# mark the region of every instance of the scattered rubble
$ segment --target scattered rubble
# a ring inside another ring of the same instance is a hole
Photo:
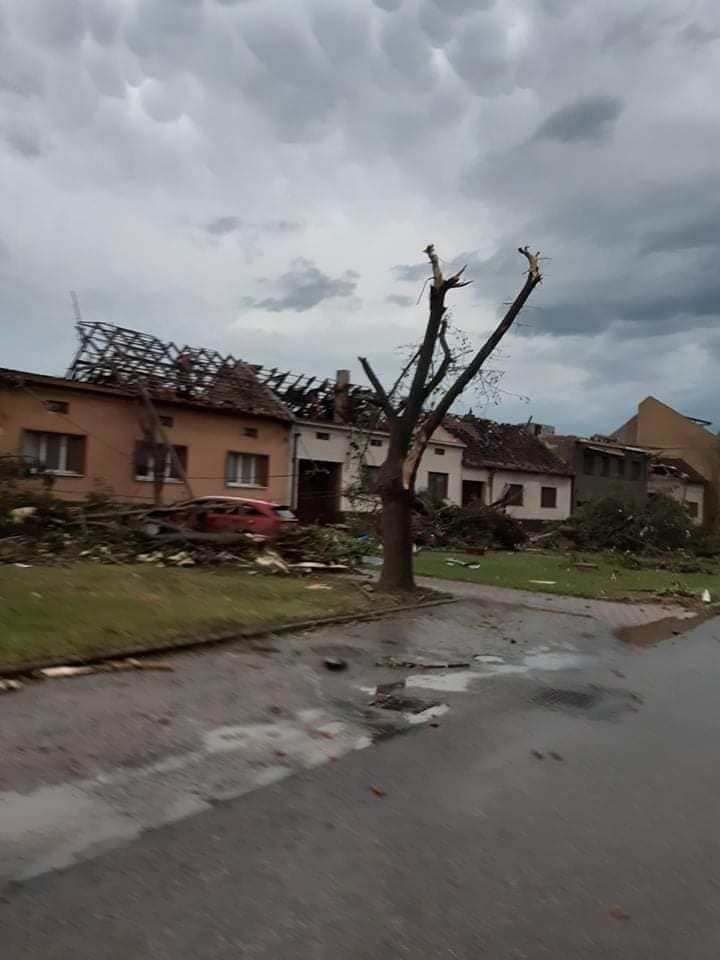
[[[454,661],[444,662],[432,661],[421,658],[404,659],[399,659],[390,655],[376,661],[376,666],[387,667],[402,669],[420,669],[422,670],[467,668],[471,666],[469,661]]]
[[[287,530],[269,546],[267,537],[247,532],[206,532],[180,525],[173,508],[135,507],[90,495],[79,504],[62,501],[50,495],[0,488],[0,563],[11,563],[20,568],[78,561],[106,564],[138,563],[179,568],[222,564],[286,574],[347,573],[355,569],[372,546],[367,538],[357,538],[340,528],[310,526]]]
[[[173,671],[174,667],[170,662],[129,657],[121,660],[114,660],[102,661],[93,664],[79,665],[65,665],[43,668],[36,671],[34,676],[45,679],[51,679],[83,676],[91,674],[135,670],[146,671],[150,670],[167,671]]]

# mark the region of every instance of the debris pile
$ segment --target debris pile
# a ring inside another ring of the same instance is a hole
[[[475,502],[463,507],[451,504],[439,504],[425,493],[417,497],[413,520],[413,537],[415,545],[483,552],[488,548],[515,549],[527,540],[527,533],[520,522],[505,512],[505,502],[500,502],[491,506]]]
[[[343,530],[330,527],[292,528],[273,541],[271,550],[267,537],[241,531],[215,533],[198,530],[193,524],[192,519],[167,508],[135,507],[90,497],[78,503],[70,503],[54,498],[50,494],[0,493],[0,564],[45,565],[79,561],[106,564],[140,563],[158,566],[185,567],[216,565],[239,566],[281,574],[305,574],[347,571],[357,566],[371,547],[367,540],[356,539]]]

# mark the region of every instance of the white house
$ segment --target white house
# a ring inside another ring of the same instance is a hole
[[[557,520],[566,518],[571,514],[572,500],[572,474],[567,465],[548,449],[546,445],[525,425],[503,424],[471,416],[446,418],[445,428],[464,444],[462,467],[462,502],[466,504],[476,499],[485,504],[491,504],[504,498],[508,514],[523,520]]]
[[[372,493],[373,478],[387,456],[388,433],[377,430],[369,432],[341,423],[318,421],[297,421],[294,430],[295,487],[293,502],[302,519],[328,519],[340,512],[359,512],[373,509],[378,503]],[[429,490],[437,497],[459,505],[462,501],[462,466],[463,444],[441,427],[435,433],[420,462],[416,486],[417,490]]]

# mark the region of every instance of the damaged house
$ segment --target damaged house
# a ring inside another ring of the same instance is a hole
[[[475,499],[487,505],[500,501],[505,503],[508,514],[522,520],[535,521],[566,519],[571,513],[573,480],[571,468],[551,451],[536,435],[532,425],[500,423],[467,415],[460,417],[448,417],[445,421],[445,428],[463,444],[462,465],[462,503],[466,505]]]
[[[170,502],[202,495],[232,495],[286,502],[291,470],[291,415],[269,388],[260,382],[253,366],[214,352],[166,343],[146,334],[102,323],[79,323],[80,346],[65,378],[12,370],[0,370],[0,454],[18,457],[29,474],[40,473],[51,482],[54,495],[75,500],[98,488],[130,502]]]

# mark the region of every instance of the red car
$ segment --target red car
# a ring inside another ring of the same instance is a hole
[[[268,537],[277,536],[282,529],[298,524],[297,519],[289,507],[265,501],[233,497],[206,496],[179,503],[170,508],[158,512],[174,522],[186,524],[199,531],[214,533],[223,533],[246,532]]]

